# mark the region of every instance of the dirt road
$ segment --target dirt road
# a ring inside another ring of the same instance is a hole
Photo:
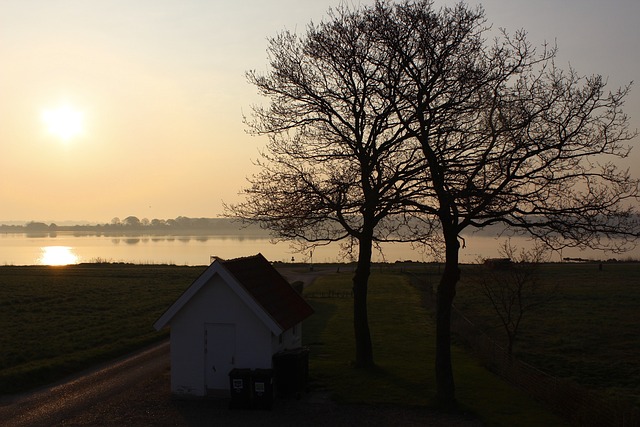
[[[297,267],[275,267],[281,275],[290,283],[295,283],[293,282],[299,281],[303,282],[305,288],[311,285],[318,277],[327,275],[331,274],[336,271],[332,269],[324,269],[304,270]]]
[[[0,399],[0,418],[2,426],[49,426],[59,424],[68,419],[94,405],[103,402],[113,396],[128,389],[133,385],[150,377],[160,375],[169,368],[169,343],[166,341],[135,354],[101,366],[91,371],[82,373],[75,377],[64,382],[29,393]]]

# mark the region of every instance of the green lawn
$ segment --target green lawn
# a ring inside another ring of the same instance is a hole
[[[166,336],[153,330],[151,325],[205,268],[201,267],[106,264],[60,267],[0,267],[0,394],[11,393],[50,382],[99,362],[124,354]],[[379,369],[372,373],[353,369],[354,346],[352,322],[351,272],[345,267],[319,280],[304,291],[310,295],[334,295],[329,298],[315,297],[310,299],[317,313],[304,323],[305,343],[311,347],[310,364],[313,387],[325,387],[340,402],[431,406],[435,390],[434,372],[434,326],[431,316],[421,304],[419,293],[402,273],[376,267],[370,283],[369,309],[375,359]],[[605,264],[601,272],[596,265],[564,265],[546,265],[542,273],[549,290],[557,289],[557,299],[525,322],[524,332],[516,348],[518,355],[552,373],[569,377],[617,393],[637,393],[640,376],[637,366],[640,331],[637,309],[640,299],[640,267],[636,264]],[[460,348],[453,347],[453,360],[458,399],[461,409],[475,413],[488,425],[506,426],[537,425],[563,425],[562,421],[520,392],[487,371]],[[463,274],[455,304],[499,339],[500,332],[492,320],[493,315],[472,281],[474,266],[463,266]],[[421,265],[410,267],[433,284],[438,280],[437,267]]]
[[[420,296],[404,274],[377,273],[372,276],[369,294],[369,314],[377,371],[369,372],[353,368],[354,346],[352,323],[352,298],[313,298],[311,302],[317,313],[304,323],[305,343],[310,346],[310,373],[315,387],[326,387],[338,401],[348,403],[388,404],[432,406],[435,393],[434,362],[434,322],[420,303]],[[567,424],[543,407],[486,370],[459,348],[453,347],[453,360],[458,401],[462,410],[471,411],[489,426],[550,426]],[[344,292],[351,287],[351,274],[345,273],[320,278],[304,292],[311,294],[329,291]]]
[[[580,384],[619,398],[632,399],[640,406],[640,370],[638,366],[640,355],[640,263],[617,263],[603,264],[602,270],[595,264],[546,264],[539,270],[545,292],[554,296],[549,303],[524,316],[521,333],[513,350],[518,358],[558,377],[570,379]],[[463,269],[455,304],[463,313],[497,340],[504,343],[504,333],[496,316],[474,280],[479,266],[465,265]]]
[[[61,267],[28,267],[6,266],[0,267],[0,386],[0,394],[17,392],[50,382],[99,362],[127,353],[166,336],[166,332],[158,334],[151,325],[202,271],[203,267],[108,265],[84,265]]]

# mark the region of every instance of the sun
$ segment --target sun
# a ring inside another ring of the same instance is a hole
[[[84,114],[80,111],[67,104],[62,104],[52,109],[43,110],[42,117],[43,121],[46,126],[49,133],[63,141],[68,142],[84,133]]]

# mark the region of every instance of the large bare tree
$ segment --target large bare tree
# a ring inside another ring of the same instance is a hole
[[[450,347],[450,315],[460,274],[459,257],[462,231],[497,224],[532,235],[553,248],[573,246],[623,250],[638,237],[638,180],[616,167],[615,160],[629,155],[628,142],[635,136],[622,109],[629,86],[608,93],[602,76],[583,77],[573,70],[563,71],[554,65],[555,49],[544,45],[536,51],[522,32],[493,31],[486,23],[483,9],[463,5],[435,10],[432,0],[406,0],[397,4],[381,0],[370,6],[338,9],[325,23],[310,26],[302,38],[286,31],[269,41],[270,71],[263,75],[250,71],[248,78],[270,102],[268,108],[256,107],[249,124],[254,133],[269,135],[269,143],[259,164],[262,168],[245,191],[246,202],[231,207],[231,213],[273,230],[279,237],[315,243],[352,238],[358,242],[358,265],[354,279],[354,322],[357,364],[367,366],[374,364],[366,310],[366,296],[373,243],[386,240],[442,241],[445,264],[437,295],[436,367],[437,399],[446,407],[456,403]],[[414,218],[419,211],[421,223]]]
[[[615,160],[628,156],[628,143],[637,133],[628,129],[628,120],[622,109],[629,86],[608,93],[605,79],[598,75],[585,77],[573,70],[563,71],[554,62],[556,50],[543,45],[537,51],[527,40],[525,32],[494,31],[487,25],[482,8],[471,8],[462,3],[450,8],[435,9],[431,0],[413,0],[396,4],[380,1],[366,12],[375,15],[377,42],[389,49],[389,86],[394,89],[397,118],[408,134],[418,141],[426,166],[423,178],[428,188],[414,203],[426,215],[439,224],[439,237],[444,243],[445,267],[437,292],[437,346],[436,363],[437,399],[447,407],[456,403],[450,351],[450,314],[460,274],[459,263],[460,235],[464,230],[497,224],[534,236],[555,249],[570,246],[623,250],[638,237],[638,180],[616,166]]]
[[[355,242],[357,247],[357,267],[353,278],[355,353],[356,365],[367,368],[374,365],[371,336],[368,324],[367,293],[373,247],[380,241],[419,241],[430,225],[411,217],[416,207],[406,202],[422,193],[424,182],[415,178],[424,168],[418,144],[408,141],[395,114],[395,88],[388,83],[389,50],[380,48],[373,40],[375,22],[360,12],[341,7],[330,13],[327,21],[317,25],[310,25],[302,36],[286,31],[271,39],[268,47],[269,69],[266,73],[248,72],[248,79],[270,103],[267,107],[257,106],[246,121],[254,134],[268,136],[269,141],[258,162],[261,171],[249,179],[251,185],[243,191],[246,201],[228,207],[228,214],[259,224],[273,232],[278,238],[306,243],[311,245],[343,240]]]

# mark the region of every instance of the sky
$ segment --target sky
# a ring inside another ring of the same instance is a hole
[[[80,222],[104,223],[131,215],[141,218],[214,217],[223,214],[222,202],[234,203],[254,168],[253,163],[267,140],[247,135],[243,119],[255,104],[267,103],[245,79],[246,70],[267,71],[266,40],[284,29],[302,32],[310,21],[318,22],[341,0],[55,0],[0,0],[0,224],[11,221]],[[639,80],[640,70],[640,2],[636,0],[489,0],[482,2],[468,0],[469,5],[482,4],[493,28],[525,29],[534,45],[547,41],[559,45],[557,64],[564,68],[573,67],[581,74],[600,74],[608,78],[610,89]],[[631,118],[631,128],[640,128],[640,87],[635,85],[624,108]],[[70,127],[57,132],[50,125],[67,117],[78,117],[82,124],[76,135]],[[640,177],[640,146],[626,162],[633,176]],[[437,6],[454,5],[444,0],[435,0]],[[373,3],[364,0],[348,2],[352,5]],[[69,114],[55,115],[66,108]]]

